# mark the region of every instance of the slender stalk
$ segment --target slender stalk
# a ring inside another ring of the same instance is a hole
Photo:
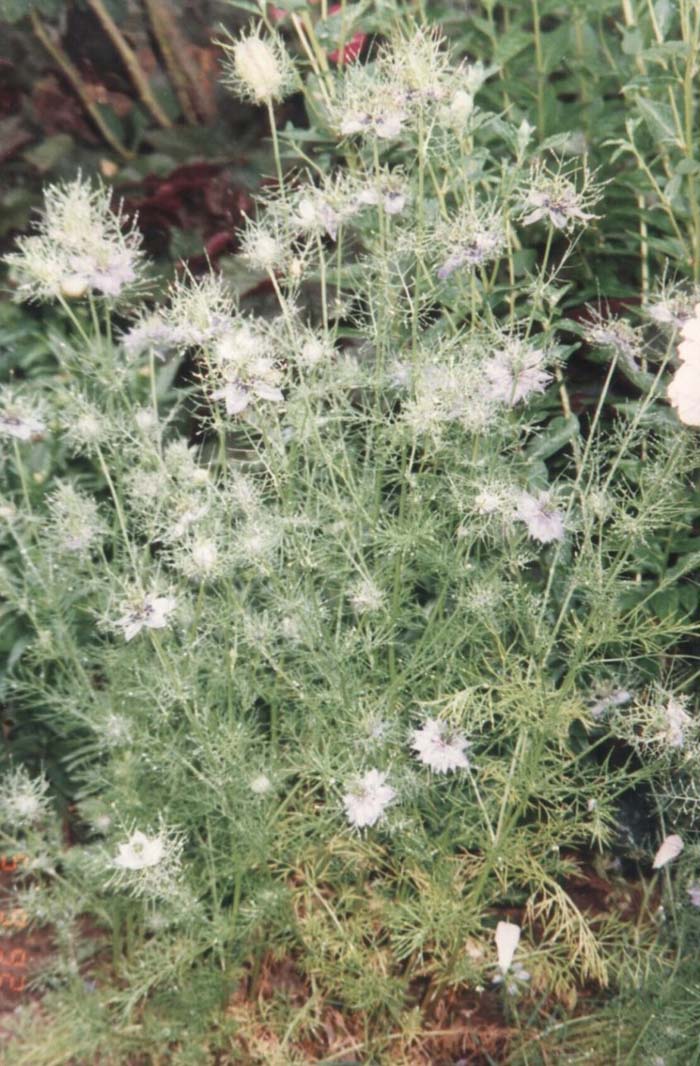
[[[536,90],[538,138],[541,142],[546,137],[545,122],[545,106],[544,102],[545,72],[541,33],[539,0],[531,0],[535,54],[537,86]]]
[[[273,146],[273,151],[277,177],[281,195],[284,196],[285,192],[285,185],[280,153],[279,142],[273,105],[272,100],[268,97],[267,104],[267,108],[271,135]]]

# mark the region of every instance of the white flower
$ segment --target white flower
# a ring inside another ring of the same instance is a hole
[[[700,302],[694,307],[694,316],[684,322],[681,331],[682,340],[678,347],[678,356],[684,362],[700,367]]]
[[[622,688],[616,688],[609,685],[600,685],[592,696],[589,702],[589,708],[591,713],[594,718],[598,718],[611,709],[617,706],[622,706],[629,702],[632,698],[632,693],[626,689]]]
[[[446,110],[448,116],[458,127],[465,126],[473,111],[474,105],[474,100],[472,94],[462,89],[458,89],[453,95],[451,100]]]
[[[676,410],[680,421],[689,426],[700,427],[700,363],[693,360],[682,363],[670,383],[667,392],[668,399]]]
[[[269,350],[269,341],[258,322],[243,320],[225,331],[216,341],[213,348],[214,357],[216,362],[221,365],[239,362],[243,363],[267,355]]]
[[[604,315],[601,311],[588,307],[589,319],[585,324],[584,337],[589,344],[604,348],[609,348],[616,352],[628,367],[633,370],[639,370],[639,361],[644,353],[644,340],[642,332],[625,320],[608,313]]]
[[[411,746],[416,753],[419,761],[438,773],[447,773],[458,769],[469,768],[470,763],[465,753],[470,744],[461,733],[449,733],[446,722],[429,718],[422,727],[413,732]]]
[[[8,403],[0,413],[0,434],[4,434],[24,442],[41,437],[45,431],[45,425],[37,416],[12,405]]]
[[[530,209],[526,215],[522,218],[523,224],[528,225],[546,218],[555,228],[566,229],[575,221],[586,222],[595,216],[582,210],[575,188],[571,187],[555,193],[548,190],[534,189],[529,192],[526,201],[526,207]]]
[[[252,792],[257,795],[264,795],[270,792],[272,788],[272,783],[269,777],[266,774],[262,773],[251,779],[249,786]]]
[[[302,231],[313,231],[325,232],[332,240],[336,239],[339,224],[341,220],[339,214],[319,190],[312,189],[298,200],[295,214],[292,218],[292,222]]]
[[[167,626],[169,617],[176,607],[176,600],[169,596],[156,596],[149,594],[131,608],[115,623],[123,629],[125,640],[129,641],[145,627],[151,629],[161,629]]]
[[[696,882],[688,887],[687,892],[691,905],[697,908],[700,908],[700,883]]]
[[[668,863],[678,857],[684,847],[684,843],[681,837],[676,834],[671,834],[663,840],[655,855],[652,866],[655,870],[663,867]]]
[[[451,252],[438,269],[437,276],[440,280],[445,280],[453,273],[464,266],[477,267],[497,257],[504,246],[504,239],[502,227],[494,221],[490,224],[484,223],[483,228],[475,230],[458,243],[457,247]]]
[[[359,779],[354,787],[342,797],[347,817],[351,824],[359,828],[373,825],[382,817],[387,806],[394,800],[396,793],[392,787],[386,784],[387,774],[376,770],[370,770]]]
[[[506,973],[510,967],[521,936],[521,927],[514,923],[503,921],[498,921],[495,933],[495,941],[499,968],[502,974]]]
[[[30,826],[41,820],[49,812],[49,804],[46,794],[49,788],[49,782],[43,777],[31,777],[23,766],[19,766],[5,775],[0,783],[0,821],[15,830]]]
[[[249,385],[244,384],[239,380],[226,384],[212,393],[212,398],[223,400],[227,414],[233,416],[241,413],[247,409],[256,396],[260,398],[274,402],[282,402],[284,397],[280,389],[262,382],[253,382]]]
[[[549,493],[542,491],[536,496],[526,492],[522,492],[518,500],[515,517],[526,524],[530,536],[542,543],[549,543],[556,540],[562,540],[564,536],[564,524],[563,515],[551,505]]]
[[[100,727],[107,745],[118,746],[128,743],[130,739],[130,723],[124,716],[117,714],[109,714]]]
[[[122,869],[135,871],[156,866],[161,862],[165,854],[165,842],[161,835],[150,838],[142,832],[137,830],[131,836],[126,843],[120,845],[118,854],[114,861],[115,866]]]
[[[494,515],[503,511],[506,501],[505,497],[506,495],[505,489],[501,486],[496,486],[484,485],[477,493],[473,501],[473,511],[478,515],[485,517]]]
[[[384,594],[379,588],[370,578],[359,580],[348,597],[353,608],[358,614],[362,614],[376,612],[382,608],[384,601]]]
[[[687,728],[692,725],[692,720],[686,711],[682,701],[671,696],[663,712],[666,723],[665,736],[664,738],[670,747],[681,749],[684,745]]]
[[[93,407],[85,397],[79,394],[72,394],[66,408],[62,413],[61,423],[65,438],[76,452],[89,451],[104,441],[110,430],[110,426],[97,408]]]
[[[382,202],[385,212],[389,215],[395,215],[401,213],[405,207],[407,202],[407,195],[405,191],[400,189],[394,189],[392,190],[387,190],[384,194]]]
[[[330,362],[333,355],[333,349],[331,344],[318,337],[312,336],[305,340],[301,347],[298,358],[300,364],[309,368]]]
[[[210,574],[216,566],[218,559],[218,549],[216,543],[210,539],[204,540],[197,540],[192,544],[191,553],[193,566],[197,572],[204,574]]]
[[[178,330],[165,319],[164,312],[161,310],[145,316],[138,321],[126,332],[122,336],[121,341],[128,358],[133,359],[145,352],[151,351],[162,360],[171,348],[176,348],[183,340]]]
[[[405,112],[401,110],[397,110],[378,115],[375,119],[374,126],[376,136],[381,139],[393,139],[399,136],[407,117]]]
[[[525,344],[513,337],[501,351],[496,352],[484,365],[484,372],[491,386],[491,394],[494,399],[512,406],[527,398],[534,393],[542,393],[551,380],[551,376],[542,366],[547,353],[539,349]]]
[[[523,202],[523,214],[520,219],[526,226],[545,219],[555,228],[568,231],[578,224],[582,224],[596,217],[585,209],[600,199],[600,192],[591,186],[591,177],[585,167],[582,172],[582,188],[579,192],[574,183],[563,173],[549,173],[542,163],[538,162],[533,168]]]
[[[343,117],[339,124],[339,129],[342,136],[350,136],[364,132],[370,128],[371,124],[370,116],[365,112],[350,112]]]
[[[188,504],[180,514],[176,522],[168,529],[166,534],[169,539],[177,540],[185,534],[193,524],[197,522],[206,515],[209,509],[208,504],[187,501]]]
[[[503,985],[509,996],[516,996],[521,991],[522,985],[526,984],[530,979],[530,973],[518,962],[514,962],[506,974],[497,973],[492,980],[493,985]]]
[[[80,492],[67,482],[59,482],[49,499],[51,522],[62,548],[71,553],[81,553],[103,534],[105,529],[99,514],[96,502],[90,497]]]

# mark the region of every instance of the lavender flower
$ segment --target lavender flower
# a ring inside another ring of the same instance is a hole
[[[562,513],[551,505],[549,492],[542,491],[535,495],[525,492],[521,493],[517,503],[515,517],[526,524],[530,536],[543,543],[562,540],[564,536],[564,521]]]
[[[542,367],[547,354],[542,350],[526,344],[517,338],[509,338],[503,349],[495,353],[484,365],[484,372],[490,384],[492,397],[499,401],[513,406],[535,393],[542,393],[551,380],[551,375]]]

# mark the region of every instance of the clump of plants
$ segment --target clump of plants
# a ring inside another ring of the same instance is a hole
[[[257,28],[227,46],[231,84],[268,111],[278,176],[241,235],[241,257],[266,283],[276,303],[271,314],[249,314],[221,275],[183,278],[161,302],[149,297],[149,265],[106,191],[82,178],[49,189],[38,226],[8,258],[19,300],[55,302],[67,323],[53,350],[61,372],[49,384],[13,382],[2,391],[0,427],[5,443],[3,598],[31,636],[18,651],[8,691],[19,735],[24,714],[64,751],[76,840],[67,847],[41,768],[12,765],[0,791],[4,847],[27,856],[17,902],[34,921],[54,924],[63,949],[49,978],[83,1026],[85,1061],[134,1021],[179,992],[207,1020],[229,999],[221,1041],[236,1062],[304,1062],[298,1041],[320,1030],[328,1003],[339,1004],[357,1029],[329,1050],[394,1064],[415,1049],[436,1005],[459,988],[500,999],[510,1025],[544,1000],[572,1005],[579,987],[640,981],[665,953],[661,893],[673,912],[698,905],[698,851],[693,832],[699,736],[692,701],[698,547],[689,528],[697,512],[699,292],[687,286],[660,291],[637,326],[591,310],[584,322],[567,319],[566,294],[582,231],[598,225],[599,183],[589,168],[536,143],[531,125],[480,109],[479,92],[495,71],[453,59],[438,33],[406,27],[364,63],[307,80],[310,106],[342,162],[328,173],[300,151],[296,169],[285,168],[273,107],[302,77],[277,37]],[[304,1010],[253,1018],[260,975],[271,959],[290,959],[309,990]],[[644,891],[634,906],[592,905],[580,888],[593,862],[613,880],[641,863]],[[80,921],[88,914],[110,934],[113,980],[91,978],[88,1009]],[[139,1036],[189,1062],[181,1030],[150,1022]],[[569,365],[580,358],[583,337],[596,354],[594,386],[576,396]]]

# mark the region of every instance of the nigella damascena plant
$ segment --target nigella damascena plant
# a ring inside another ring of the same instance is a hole
[[[173,564],[187,577],[197,582],[201,582],[213,580],[220,574],[224,561],[223,554],[217,537],[205,534],[192,537],[177,546],[173,555]]]
[[[645,314],[659,329],[675,331],[680,329],[693,318],[700,319],[700,283],[690,284],[671,281],[663,277],[650,297],[644,308]]]
[[[100,407],[95,404],[90,397],[77,390],[67,390],[59,395],[61,406],[59,416],[62,440],[72,453],[88,455],[97,453],[101,447],[105,446],[115,431],[114,420],[110,420]]]
[[[292,217],[271,210],[260,220],[246,220],[240,240],[240,255],[254,270],[274,276],[288,275],[295,281],[303,274],[306,251],[302,246],[294,252],[291,243],[295,230]]]
[[[374,580],[368,577],[363,577],[353,584],[348,593],[348,599],[355,613],[360,616],[374,614],[382,610],[386,601],[384,592],[379,587]]]
[[[141,237],[134,224],[127,221],[119,208],[112,209],[110,189],[78,176],[73,182],[47,187],[43,209],[34,234],[17,240],[18,251],[4,257],[17,283],[17,299],[22,300],[78,299],[91,295],[116,300],[135,287],[142,274]]]
[[[429,434],[437,439],[447,424],[458,423],[468,432],[481,433],[493,425],[498,416],[499,401],[494,397],[494,391],[478,362],[467,357],[449,364],[424,366],[415,375],[413,382],[413,395],[402,407],[402,421],[417,434]]]
[[[588,708],[594,719],[601,719],[618,708],[624,707],[630,704],[634,697],[632,690],[611,679],[605,679],[598,682],[592,686],[587,702]]]
[[[356,65],[348,70],[339,88],[339,95],[330,108],[331,122],[342,138],[360,137],[374,142],[378,145],[397,140],[405,132],[413,117],[413,104],[402,85],[379,69],[370,70]]]
[[[667,691],[657,687],[636,701],[634,715],[616,717],[613,724],[617,732],[628,740],[640,753],[653,754],[665,759],[687,763],[696,760],[700,751],[700,722],[688,696]]]
[[[445,40],[438,30],[420,28],[409,37],[396,39],[381,50],[377,62],[377,68],[389,82],[396,84],[409,102],[442,100],[453,71]]]

